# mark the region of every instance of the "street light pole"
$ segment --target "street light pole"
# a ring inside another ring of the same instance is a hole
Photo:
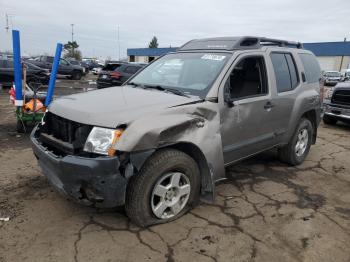
[[[74,43],[73,45],[74,37],[74,24],[71,24],[71,36],[72,40],[71,38],[72,48],[72,55],[74,58]]]

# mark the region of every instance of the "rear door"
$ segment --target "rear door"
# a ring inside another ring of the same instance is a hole
[[[283,136],[287,133],[290,121],[291,121],[291,116],[296,98],[298,89],[301,84],[300,77],[300,73],[297,68],[295,57],[291,52],[272,51],[268,53],[268,61],[270,68],[271,80],[271,84],[276,93],[271,100],[277,110],[274,110],[271,115],[271,126],[275,131],[277,143],[282,142]]]

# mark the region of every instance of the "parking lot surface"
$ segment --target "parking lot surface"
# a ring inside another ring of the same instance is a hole
[[[42,174],[31,151],[28,134],[20,135],[15,132],[16,126],[13,106],[9,104],[7,92],[2,90],[0,97],[0,218],[9,218],[9,221],[0,221],[0,261],[176,261],[350,261],[350,127],[342,124],[335,126],[320,126],[316,145],[312,147],[306,161],[298,167],[290,167],[278,161],[274,151],[264,153],[227,169],[228,180],[217,186],[216,199],[214,203],[202,203],[183,217],[173,222],[148,228],[138,228],[130,222],[121,209],[103,210],[80,206],[66,199],[54,191]],[[76,83],[72,86],[69,81],[61,80],[56,91],[58,95],[84,91],[81,84]]]

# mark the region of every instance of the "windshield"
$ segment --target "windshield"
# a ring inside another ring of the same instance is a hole
[[[342,75],[338,72],[326,72],[325,75],[327,77],[339,77]]]
[[[166,55],[155,61],[143,70],[131,80],[131,82],[140,85],[152,85],[173,88],[181,91],[187,94],[195,95],[204,98],[223,67],[231,55],[227,53],[176,53]]]

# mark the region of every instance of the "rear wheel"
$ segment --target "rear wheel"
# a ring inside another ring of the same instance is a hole
[[[327,115],[324,115],[323,118],[323,122],[328,125],[335,125],[337,121],[337,119]]]
[[[177,219],[188,211],[198,203],[200,190],[200,177],[198,165],[191,157],[181,151],[170,149],[157,151],[145,164],[139,173],[131,177],[127,190],[125,209],[128,216],[136,225],[144,227],[155,224],[164,223]]]
[[[73,71],[72,76],[71,74],[71,79],[76,80],[80,80],[82,77],[82,73],[79,71]]]
[[[305,159],[310,149],[314,132],[312,124],[307,118],[302,118],[293,136],[288,144],[280,148],[279,149],[279,156],[282,161],[291,165],[298,165],[302,163]]]

